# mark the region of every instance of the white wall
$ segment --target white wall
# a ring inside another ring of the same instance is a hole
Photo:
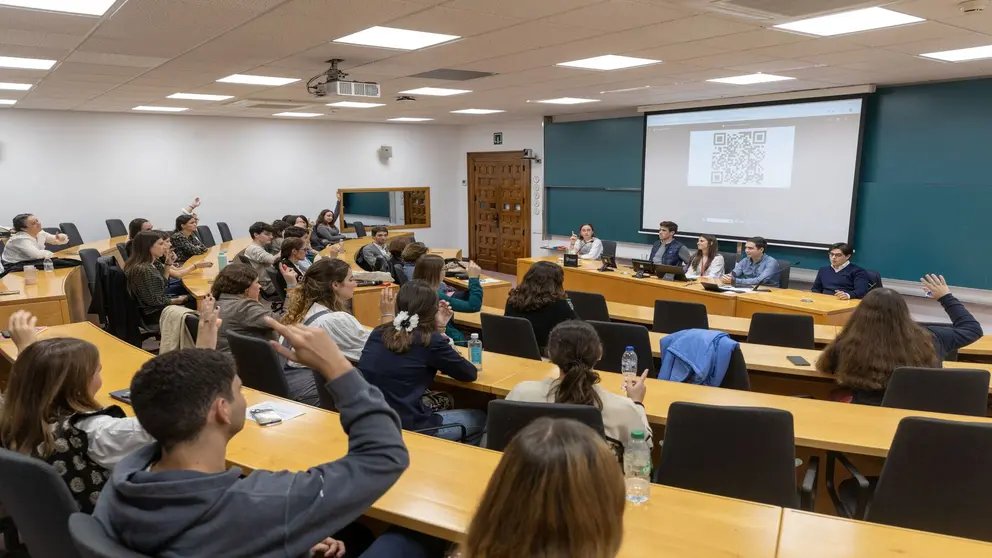
[[[246,235],[250,223],[260,220],[269,222],[285,214],[304,214],[313,219],[322,208],[333,208],[337,188],[431,186],[432,228],[417,230],[417,237],[434,246],[451,246],[453,238],[464,238],[467,226],[445,216],[466,213],[464,193],[458,194],[457,168],[466,162],[458,152],[460,137],[457,127],[211,117],[201,116],[94,113],[0,109],[0,223],[8,228],[15,213],[34,212],[47,227],[66,221],[75,222],[85,242],[108,237],[103,220],[117,217],[126,223],[136,216],[150,219],[159,228],[171,230],[182,206],[201,196],[200,223],[209,225],[218,239],[216,221],[227,221],[236,237]],[[383,164],[376,153],[381,145],[392,145],[395,156]]]

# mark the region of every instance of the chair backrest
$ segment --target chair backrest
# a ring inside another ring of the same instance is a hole
[[[67,235],[69,243],[61,247],[64,249],[74,247],[84,243],[76,225],[70,222],[59,223],[59,227],[63,233]]]
[[[279,302],[285,302],[287,294],[285,284],[285,280],[277,269],[273,266],[267,266],[265,271],[271,283],[275,289],[277,298]]]
[[[723,256],[725,273],[730,273],[734,268],[738,260],[738,254],[735,252],[719,252]]]
[[[878,271],[870,270],[866,270],[867,275],[869,284],[869,291],[875,288],[879,288],[883,287],[881,275]]]
[[[645,369],[649,369],[649,377],[655,377],[654,358],[648,329],[642,325],[594,321],[588,321],[596,330],[600,338],[603,348],[603,357],[596,366],[597,370],[613,372],[622,372],[622,356],[628,346],[633,346],[638,358],[638,374]]]
[[[602,256],[611,256],[616,257],[617,243],[618,242],[610,240],[602,240],[603,249]]]
[[[209,248],[215,246],[216,242],[213,236],[211,231],[207,225],[199,225],[197,228],[197,234],[204,245]]]
[[[780,267],[779,283],[779,287],[785,289],[790,288],[791,266],[791,262],[784,260],[778,259],[777,261]]]
[[[355,230],[357,238],[361,238],[367,236],[366,230],[363,223],[360,221],[354,221],[352,224]]]
[[[129,256],[129,252],[128,252],[126,243],[117,243],[116,246],[121,256],[122,260],[126,262]]]
[[[5,247],[5,242],[0,241],[0,257],[2,257]]]
[[[70,514],[80,511],[65,483],[50,465],[40,460],[0,448],[0,502],[16,524],[21,539],[28,548],[31,556],[37,558],[79,557],[67,527]]]
[[[896,368],[888,383],[882,402],[882,407],[889,407],[934,412],[986,417],[987,411],[990,380],[990,371],[978,369],[954,369],[901,367]]]
[[[866,515],[866,521],[992,542],[992,475],[992,424],[970,423],[908,416],[900,421]]]
[[[607,303],[605,298],[602,294],[579,291],[566,291],[566,294],[570,300],[575,311],[579,318],[583,320],[591,320],[608,322],[611,321]]]
[[[604,425],[601,411],[596,407],[588,405],[545,403],[532,403],[497,399],[489,402],[488,406],[486,430],[487,434],[485,447],[492,450],[503,451],[517,433],[535,420],[543,417],[572,419],[587,425],[605,438]]]
[[[673,333],[688,329],[709,329],[707,309],[704,304],[698,303],[664,300],[656,300],[654,307],[653,331],[657,333]]]
[[[226,331],[227,339],[241,379],[245,386],[277,396],[289,398],[289,389],[284,372],[284,363],[268,341],[230,331]]]
[[[233,238],[230,228],[226,222],[218,222],[217,225],[220,235],[222,242],[230,242]]]
[[[82,558],[151,558],[147,555],[137,553],[123,546],[111,538],[97,520],[89,515],[81,513],[73,513],[68,520],[68,530]]]
[[[675,402],[670,405],[659,465],[655,473],[655,483],[789,508],[798,508],[799,498],[796,483],[793,417],[788,411],[776,409],[703,405],[683,402]]]
[[[765,313],[754,313],[751,318],[747,341],[749,343],[804,349],[815,349],[814,322],[812,316],[795,314]]]
[[[361,248],[355,250],[354,260],[363,270],[368,271],[376,271],[372,266],[373,266],[375,262],[368,262],[365,258],[363,252]]]
[[[336,412],[338,411],[335,400],[326,387],[327,380],[317,371],[313,371],[314,380],[319,401],[320,408],[330,411]]]
[[[536,360],[541,360],[542,355],[531,323],[525,318],[502,316],[491,314],[481,313],[482,336],[483,346],[486,351]]]
[[[96,284],[98,272],[97,268],[97,264],[101,254],[95,249],[83,249],[79,251],[79,256],[81,261],[90,295],[92,297],[96,297]]]
[[[723,380],[720,387],[728,389],[732,389],[744,391],[750,391],[750,385],[747,365],[739,345],[732,352],[729,364]]]
[[[192,338],[195,343],[199,335],[198,334],[199,316],[193,313],[189,313],[184,316],[184,324],[187,330]]]
[[[109,235],[112,238],[120,236],[128,236],[128,231],[122,220],[118,219],[107,219],[105,222]]]
[[[46,243],[46,250],[50,251],[55,252],[71,247],[69,244],[63,245],[55,245]],[[55,235],[62,233],[61,229],[56,227],[43,227],[44,231],[50,234]]]
[[[236,253],[235,259],[239,262],[248,265],[252,265],[252,263],[250,259],[246,256],[243,250],[242,251],[237,254]]]

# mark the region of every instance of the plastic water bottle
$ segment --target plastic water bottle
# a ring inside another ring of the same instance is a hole
[[[642,504],[649,500],[650,493],[651,449],[647,442],[644,431],[636,430],[631,433],[631,439],[624,451],[624,469],[627,501],[633,504]]]
[[[479,338],[479,333],[472,333],[470,339],[467,344],[470,354],[470,360],[473,365],[475,365],[478,370],[482,370],[483,364],[483,355],[482,342]]]
[[[625,351],[622,356],[621,372],[624,377],[636,377],[638,374],[638,359],[633,346],[627,346]]]
[[[220,251],[218,255],[218,271],[223,270],[228,263],[226,252]]]
[[[46,273],[50,272],[54,272],[54,266],[53,262],[51,258],[46,256],[44,260],[43,265],[44,270]]]
[[[37,268],[33,265],[28,265],[23,268],[24,280],[26,285],[36,285],[37,283],[38,273]]]

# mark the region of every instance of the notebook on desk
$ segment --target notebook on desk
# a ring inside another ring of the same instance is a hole
[[[753,288],[744,288],[720,285],[713,283],[705,282],[701,284],[706,291],[723,293],[725,292],[738,293],[738,294],[742,293],[753,292]]]

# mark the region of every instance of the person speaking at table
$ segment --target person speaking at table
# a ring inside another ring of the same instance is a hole
[[[580,259],[586,259],[595,260],[601,258],[603,251],[603,245],[601,240],[595,236],[593,224],[587,223],[580,226],[580,231],[578,236],[573,233],[570,239],[570,249],[574,251]]]
[[[818,271],[811,290],[816,293],[831,294],[842,300],[861,299],[866,295],[870,287],[867,272],[863,269],[850,261],[853,251],[850,245],[843,243],[837,243],[830,246],[828,254],[830,261],[830,265],[821,267]]]

